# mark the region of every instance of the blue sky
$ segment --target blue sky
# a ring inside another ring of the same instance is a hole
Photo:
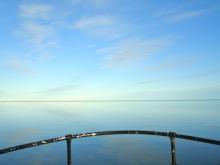
[[[38,0],[31,1],[25,0],[9,0],[0,2],[0,100],[57,100],[90,99],[175,99],[216,98],[220,96],[220,4],[218,0],[204,0],[174,1],[128,0],[65,0],[61,1],[55,0],[42,1]]]

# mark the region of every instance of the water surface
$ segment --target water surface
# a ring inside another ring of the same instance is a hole
[[[0,148],[2,148],[38,140],[62,136],[71,133],[76,133],[111,130],[135,129],[142,130],[171,131],[179,133],[210,138],[220,140],[220,102],[216,101],[210,101],[208,102],[107,102],[97,103],[99,102],[89,103],[0,103]],[[73,159],[75,164],[83,165],[86,164],[100,164],[107,165],[114,164],[118,165],[123,164],[133,165],[138,164],[161,165],[166,164],[170,164],[170,147],[169,138],[153,136],[133,135],[116,135],[112,136],[107,136],[79,139],[73,142]],[[25,165],[31,164],[35,165],[50,164],[66,164],[66,147],[65,142],[55,144],[51,144],[15,152],[0,156],[0,164],[10,164]],[[189,165],[199,164],[203,165],[207,164],[220,165],[220,147],[218,146],[183,140],[177,140],[177,156],[178,164]]]

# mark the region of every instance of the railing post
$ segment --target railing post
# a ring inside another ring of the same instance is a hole
[[[176,158],[176,153],[175,138],[175,134],[176,136],[175,132],[170,132],[169,134],[171,146],[171,152],[172,164],[170,165],[177,165]]]
[[[72,135],[70,134],[65,136],[66,137],[67,147],[67,165],[72,165],[72,159],[71,146]]]

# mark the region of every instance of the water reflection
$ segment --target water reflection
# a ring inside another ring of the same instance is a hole
[[[153,140],[148,137],[144,136],[146,137],[126,137],[128,138],[122,137],[110,138],[105,142],[104,146],[100,149],[100,153],[102,153],[105,157],[109,157],[113,158],[114,162],[114,164],[124,164],[126,161],[126,164],[130,165],[141,164],[139,165],[152,164],[162,164],[170,164],[169,144],[168,138],[166,142],[160,138],[155,138],[158,140]]]
[[[158,102],[136,103],[131,103],[52,103],[34,103],[18,103],[20,104],[4,103],[0,103],[0,148],[38,140],[61,136],[70,133],[76,133],[96,131],[123,129],[153,130],[164,131],[175,131],[179,133],[205,137],[216,139],[220,139],[220,102]],[[168,139],[151,137],[123,136],[109,137],[86,139],[81,139],[74,142],[74,161],[78,164],[89,164],[93,161],[98,164],[170,164],[170,151]],[[65,164],[66,152],[65,144],[61,143],[26,150],[21,152],[11,153],[0,157],[0,164],[35,164]],[[200,143],[196,144],[184,141],[177,144],[177,156],[181,164],[199,164],[207,164],[208,160],[213,164],[219,163],[220,153],[219,147],[207,147]]]

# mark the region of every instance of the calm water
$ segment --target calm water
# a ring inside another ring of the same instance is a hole
[[[211,102],[136,102],[98,103],[0,103],[0,148],[2,148],[38,140],[62,136],[69,133],[76,133],[96,131],[124,129],[152,130],[163,131],[174,131],[179,133],[205,137],[220,140],[220,102]],[[170,144],[168,138],[163,137],[136,135],[117,135],[113,136],[108,136],[79,139],[73,142],[73,157],[74,163],[79,165],[92,164],[108,165],[113,164],[119,165],[124,164],[133,165],[140,164],[159,165],[170,164]],[[66,163],[66,142],[61,142],[24,150],[0,156],[0,164],[32,165],[55,164],[60,165]],[[220,165],[220,147],[218,146],[182,140],[177,140],[177,159],[179,164],[184,165],[207,164]]]

